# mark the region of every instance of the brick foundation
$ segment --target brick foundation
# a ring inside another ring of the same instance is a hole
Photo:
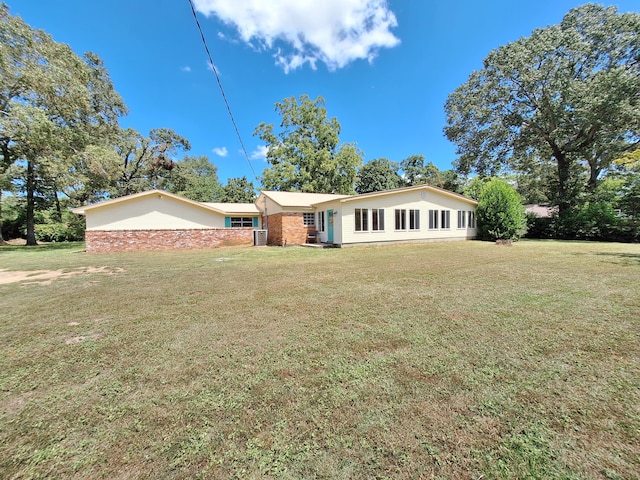
[[[86,249],[87,253],[105,253],[160,250],[195,249],[201,249],[225,246],[253,246],[253,228],[234,228],[232,229],[191,229],[169,230],[122,230],[104,231],[89,230],[85,231]]]
[[[268,216],[268,243],[271,245],[299,245],[307,242],[309,234],[317,229],[315,226],[304,226],[303,213],[279,213]]]

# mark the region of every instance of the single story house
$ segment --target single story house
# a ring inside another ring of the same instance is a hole
[[[278,245],[299,244],[311,241],[344,246],[367,243],[461,240],[471,239],[476,237],[475,200],[450,191],[427,185],[402,188],[357,195],[340,195],[288,192],[262,191],[256,203],[263,215],[263,224],[268,231],[269,244]]]
[[[260,228],[261,213],[254,204],[224,203],[205,203],[197,202],[161,190],[153,190],[117,198],[92,205],[72,209],[74,213],[86,216],[86,229],[85,234],[87,253],[97,253],[150,250],[187,249],[237,245],[254,245],[254,230]]]
[[[324,194],[296,192],[262,191],[254,204],[196,202],[167,192],[156,190],[131,195],[75,209],[74,213],[86,215],[86,250],[90,253],[187,248],[207,248],[229,245],[247,245],[267,243],[271,245],[296,245],[310,243],[321,243],[343,246],[371,243],[465,240],[476,237],[475,200],[450,191],[427,185],[409,187],[357,195]]]

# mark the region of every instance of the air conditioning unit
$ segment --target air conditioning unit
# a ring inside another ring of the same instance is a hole
[[[255,230],[253,231],[254,237],[254,246],[266,246],[267,244],[267,230]]]

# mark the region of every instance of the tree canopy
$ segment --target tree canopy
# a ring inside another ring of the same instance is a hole
[[[118,118],[126,112],[126,107],[117,93],[101,60],[94,53],[86,53],[82,59],[74,53],[69,46],[56,42],[45,32],[32,28],[18,17],[11,16],[5,4],[0,4],[0,161],[1,174],[18,161],[24,170],[20,187],[27,197],[26,209],[27,245],[35,245],[34,214],[36,197],[46,190],[59,191],[58,181],[66,181],[59,173],[72,170],[74,160],[91,145],[104,143],[118,127]]]
[[[370,160],[359,168],[355,186],[355,191],[359,194],[398,188],[404,186],[404,181],[398,172],[399,168],[399,163],[391,161],[385,158]]]
[[[446,103],[447,125],[444,130],[447,137],[458,145],[459,158],[456,163],[458,170],[466,174],[475,171],[482,175],[493,175],[504,169],[516,169],[519,162],[553,162],[555,169],[554,201],[563,213],[575,200],[575,187],[582,170],[586,173],[580,181],[585,188],[594,189],[600,175],[610,167],[612,161],[626,151],[633,150],[638,143],[640,132],[640,14],[632,13],[619,14],[615,8],[588,4],[569,11],[560,24],[534,30],[532,34],[494,50],[485,59],[483,68],[472,73],[469,79],[450,95]]]
[[[293,96],[275,104],[275,110],[282,117],[280,133],[275,133],[273,124],[261,123],[253,133],[267,144],[267,161],[270,166],[264,170],[261,182],[265,189],[325,193],[353,193],[354,185],[358,167],[362,164],[363,153],[353,143],[345,143],[339,146],[340,122],[334,117],[328,118],[324,100],[321,96],[312,101],[307,95],[302,95],[298,100]]]
[[[247,180],[246,176],[229,178],[226,185],[223,188],[221,202],[237,203],[253,203],[256,199],[256,192],[253,183]]]
[[[168,191],[185,197],[198,202],[214,202],[221,201],[223,190],[218,178],[217,171],[217,167],[209,161],[208,157],[204,156],[192,157],[194,156],[185,156],[183,160],[172,162],[173,165],[168,174],[161,181],[159,186]]]

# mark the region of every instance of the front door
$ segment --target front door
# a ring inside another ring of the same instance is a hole
[[[328,243],[333,243],[334,239],[334,212],[333,210],[329,210],[327,211],[328,219],[328,237],[327,239]]]

